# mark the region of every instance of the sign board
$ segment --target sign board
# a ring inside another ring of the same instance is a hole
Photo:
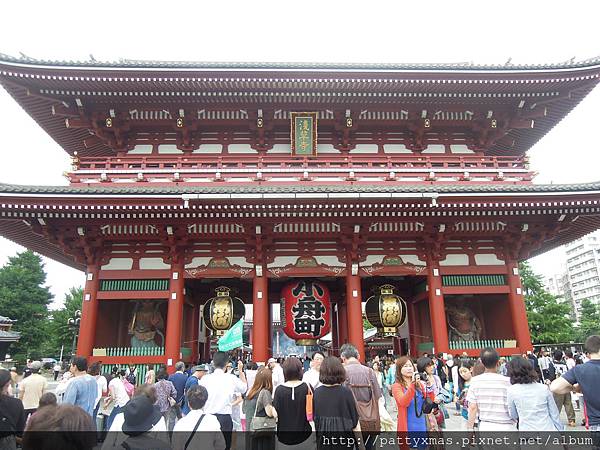
[[[240,319],[237,323],[230,328],[218,341],[218,351],[227,351],[242,347],[243,343],[243,319]]]
[[[291,140],[292,156],[317,156],[317,112],[291,112]]]

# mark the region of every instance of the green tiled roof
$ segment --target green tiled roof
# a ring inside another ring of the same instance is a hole
[[[422,184],[388,185],[361,184],[345,185],[306,185],[301,183],[286,185],[263,185],[255,184],[228,186],[218,183],[212,183],[206,186],[153,186],[149,185],[119,186],[112,185],[84,186],[44,186],[5,184],[0,183],[0,193],[11,194],[94,195],[170,195],[193,194],[278,194],[355,193],[359,194],[364,193],[441,193],[463,194],[490,193],[562,193],[600,191],[600,181],[591,183],[563,184],[461,184]]]

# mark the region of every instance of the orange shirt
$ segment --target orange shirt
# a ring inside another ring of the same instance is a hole
[[[397,382],[392,385],[392,394],[396,402],[398,414],[397,425],[397,432],[407,432],[407,411],[409,406],[415,395],[415,385],[411,382],[407,390],[399,383]],[[425,386],[421,382],[421,388],[424,396],[429,396],[433,402],[435,395],[431,392],[426,394]]]

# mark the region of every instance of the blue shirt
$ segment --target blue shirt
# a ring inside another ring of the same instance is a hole
[[[583,394],[590,426],[595,426],[600,425],[600,389],[598,389],[598,382],[600,379],[600,360],[594,359],[583,364],[577,365],[562,375],[563,378],[572,385],[579,384]]]
[[[76,377],[69,382],[69,383],[64,396],[63,403],[71,404],[80,407],[92,417],[95,407],[96,401],[98,394],[98,386],[95,378],[88,374]]]
[[[184,391],[185,393],[191,387],[195,385],[198,385],[198,378],[194,376],[189,376],[191,377],[188,377],[185,384]],[[184,402],[182,408],[182,412],[187,415],[190,411],[186,395],[184,395]]]
[[[184,395],[184,392],[187,379],[187,375],[181,372],[176,372],[169,377],[169,381],[173,383],[177,392],[177,397],[176,401],[179,402],[181,401]]]
[[[507,391],[507,399],[509,414],[511,418],[518,421],[519,427],[519,431],[563,431],[564,428],[560,420],[559,413],[556,403],[549,389],[545,384],[537,383],[531,383],[527,384],[514,384],[509,387]]]

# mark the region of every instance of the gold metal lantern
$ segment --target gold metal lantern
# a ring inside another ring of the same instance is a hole
[[[395,287],[391,285],[387,284],[375,288],[375,294],[367,299],[365,306],[365,310],[366,318],[370,324],[377,328],[379,334],[386,335],[397,335],[398,328],[406,322],[407,310],[405,301],[399,296],[394,293]]]

